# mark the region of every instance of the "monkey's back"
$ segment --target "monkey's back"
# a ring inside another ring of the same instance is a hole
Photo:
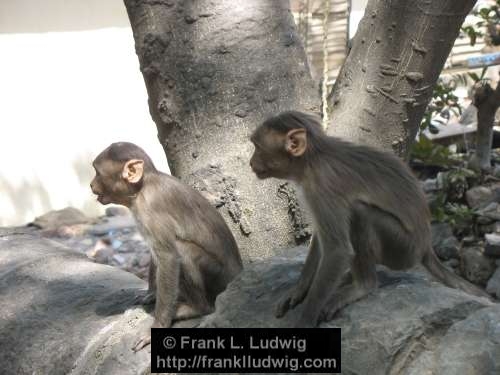
[[[220,263],[224,266],[224,270],[232,279],[241,269],[241,259],[237,244],[227,224],[220,213],[199,192],[175,178],[166,174],[158,173],[150,181],[163,191],[156,204],[163,207],[163,214],[171,216],[177,224],[175,230],[180,239],[194,242],[205,250]]]
[[[430,215],[425,196],[419,182],[405,163],[394,154],[368,146],[351,143],[332,137],[325,137],[327,144],[322,146],[321,155],[316,162],[324,164],[318,169],[327,172],[314,178],[319,188],[323,190],[322,194],[327,194],[339,197],[343,197],[350,203],[357,200],[376,207],[399,219],[401,223],[406,229],[420,234],[424,242],[430,241]]]

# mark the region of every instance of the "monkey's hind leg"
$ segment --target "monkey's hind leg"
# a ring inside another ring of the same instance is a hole
[[[354,279],[352,284],[346,285],[341,288],[331,296],[324,308],[320,317],[320,321],[327,321],[332,320],[336,313],[345,306],[362,298],[377,288],[378,281],[375,267],[375,263],[366,261],[366,259],[360,259],[361,257],[356,256],[353,262],[351,273]]]
[[[378,281],[376,271],[376,266],[375,253],[380,245],[380,242],[373,227],[369,221],[369,215],[366,215],[366,211],[362,208],[353,214],[351,231],[350,236],[355,255],[352,262],[350,273],[352,280],[352,284],[343,285],[335,292],[331,296],[324,307],[320,317],[320,321],[327,321],[332,320],[338,310],[353,302],[362,298],[378,287]]]
[[[154,304],[156,301],[156,266],[154,262],[154,258],[152,257],[150,262],[149,273],[149,280],[148,278],[149,285],[145,295],[143,290],[135,297],[134,302],[135,305],[147,305]]]
[[[280,300],[276,306],[275,311],[275,316],[279,318],[283,317],[288,311],[294,308],[303,301],[306,296],[317,269],[320,256],[317,235],[313,234],[309,248],[309,251],[299,279],[296,285],[293,286]]]

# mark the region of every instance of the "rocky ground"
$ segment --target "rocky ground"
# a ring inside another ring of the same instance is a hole
[[[142,279],[147,280],[150,257],[150,250],[137,230],[135,221],[129,211],[123,207],[110,207],[106,209],[106,215],[98,218],[89,218],[76,209],[72,208],[56,211],[52,211],[36,219],[28,225],[33,231],[38,231],[42,236],[56,241],[85,254],[92,260],[98,263],[107,264],[133,273]]]
[[[484,173],[475,172],[466,168],[465,156],[458,155],[455,163],[451,166],[439,166],[429,173],[432,168],[426,167],[422,181],[422,185],[427,197],[432,213],[433,247],[440,259],[462,277],[486,289],[486,291],[497,298],[500,298],[500,154],[497,150],[491,154],[495,166],[490,173]]]

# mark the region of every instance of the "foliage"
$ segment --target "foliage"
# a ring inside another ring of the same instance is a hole
[[[446,214],[445,221],[449,223],[452,227],[455,234],[460,235],[464,235],[469,234],[472,230],[475,216],[474,211],[465,204],[461,204],[447,203],[444,208]]]
[[[473,226],[474,222],[475,214],[474,210],[468,207],[463,201],[467,190],[478,183],[479,177],[474,171],[464,168],[457,168],[438,175],[438,183],[442,186],[442,190],[439,192],[430,206],[433,219],[440,222],[447,222],[452,226],[455,233],[461,235],[468,234]]]
[[[436,199],[430,207],[433,220],[435,221],[448,223],[452,226],[454,234],[461,235],[465,235],[470,233],[474,225],[475,214],[474,210],[470,208],[466,205],[461,203],[454,203],[446,202],[446,194],[442,192],[436,197]]]
[[[473,83],[479,83],[488,81],[491,79],[485,78],[485,75],[488,69],[487,65],[485,68],[484,66],[481,72],[481,74],[479,77],[477,74],[473,72],[469,72],[467,73],[470,78],[475,82]]]
[[[432,126],[431,122],[434,117],[440,114],[445,110],[449,110],[457,115],[461,114],[461,107],[459,106],[457,96],[453,93],[457,86],[457,80],[453,79],[447,82],[440,78],[434,88],[431,100],[426,109],[420,127],[421,131],[428,128],[432,131]],[[421,161],[425,164],[447,167],[456,164],[448,148],[434,143],[424,136],[420,135],[417,141],[413,145],[411,153],[412,157]]]
[[[423,118],[420,127],[421,130],[428,128],[431,124],[432,118],[439,114],[445,109],[449,109],[457,115],[461,114],[461,108],[458,103],[458,97],[453,93],[457,86],[457,82],[453,80],[446,82],[440,77],[434,88],[431,100],[427,107]]]
[[[496,0],[491,6],[482,7],[472,13],[478,20],[471,25],[468,25],[461,28],[461,31],[468,35],[471,45],[474,46],[479,37],[487,36],[492,45],[500,45],[500,0]]]
[[[447,202],[459,202],[464,199],[466,191],[471,187],[475,185],[479,182],[479,178],[478,174],[473,171],[469,169],[463,168],[456,168],[447,172],[440,174],[441,179],[440,184],[442,186],[445,193]]]
[[[423,163],[427,165],[439,166],[444,167],[449,167],[456,163],[455,162],[450,151],[447,147],[434,143],[425,136],[421,135],[418,141],[413,144],[411,156],[413,159],[417,159]]]

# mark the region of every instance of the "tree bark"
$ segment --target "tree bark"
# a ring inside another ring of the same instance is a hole
[[[488,83],[487,83],[478,87],[477,87],[474,93],[473,103],[478,110],[477,113],[477,119],[476,146],[475,153],[469,163],[469,167],[478,170],[489,171],[491,168],[491,152],[493,136],[493,129],[496,112],[500,106],[500,82],[494,91]]]
[[[420,0],[405,0],[395,1],[369,0],[365,13],[353,40],[352,47],[329,98],[330,122],[329,133],[355,141],[393,150],[397,154],[406,158],[410,147],[414,140],[427,105],[432,95],[432,91],[466,16],[473,7],[475,0],[436,1]]]
[[[232,228],[244,257],[248,258],[272,255],[275,249],[295,243],[294,229],[298,237],[304,228],[300,215],[292,216],[292,227],[287,213],[289,209],[292,213],[295,201],[277,181],[257,181],[248,164],[253,148],[248,138],[254,128],[269,115],[288,109],[319,111],[319,96],[310,75],[305,54],[296,32],[293,18],[287,0],[251,0],[245,1],[219,0],[124,0],[132,27],[138,56],[148,92],[150,112],[158,130],[158,138],[165,151],[172,174],[201,190],[221,212]]]

